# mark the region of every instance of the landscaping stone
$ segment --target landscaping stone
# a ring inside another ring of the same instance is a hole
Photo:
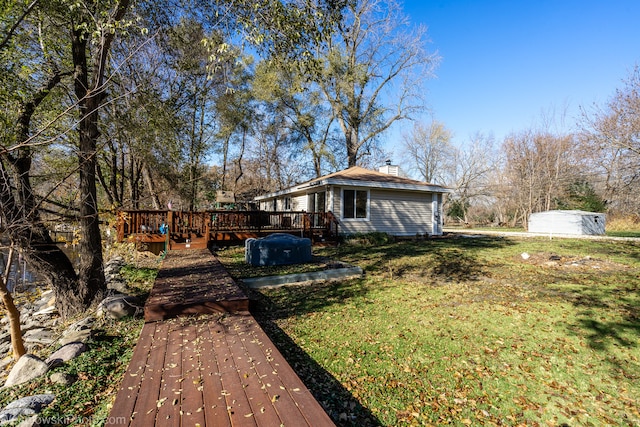
[[[92,334],[92,330],[88,329],[76,331],[65,334],[58,340],[57,344],[60,346],[64,346],[70,343],[87,343],[90,338]]]
[[[51,382],[55,384],[59,384],[67,386],[72,384],[76,381],[76,377],[72,375],[65,373],[61,372],[57,372],[52,374],[49,378]]]
[[[131,316],[141,313],[143,309],[138,298],[126,295],[115,295],[105,298],[99,305],[96,314],[99,317],[106,317],[116,319],[120,319],[124,317]]]
[[[79,331],[90,330],[94,326],[96,319],[94,316],[88,316],[68,326],[62,334],[64,336],[72,334]]]
[[[34,415],[40,413],[44,407],[48,406],[55,399],[55,395],[51,394],[39,394],[41,395],[28,396],[9,403],[0,413],[0,424],[6,424],[16,419],[17,417],[27,415]]]
[[[48,345],[53,343],[56,339],[55,334],[51,330],[43,328],[39,328],[35,329],[32,329],[23,334],[23,341],[26,343],[31,343]]]
[[[83,343],[79,342],[74,342],[67,344],[57,350],[44,361],[50,366],[50,368],[62,365],[63,363],[68,361],[78,356],[87,350],[87,346]]]
[[[107,282],[107,289],[114,290],[119,292],[126,293],[129,289],[125,280],[121,278],[116,278],[118,279],[112,279]]]
[[[57,313],[57,308],[56,310],[55,306],[48,306],[44,308],[34,313],[33,312],[33,316],[38,316],[51,315]]]
[[[25,318],[21,324],[21,330],[23,334],[30,330],[35,329],[42,328],[42,322],[31,319],[28,315],[21,315],[21,321],[23,317],[24,318]]]
[[[6,368],[14,362],[14,360],[12,356],[7,356],[1,359],[0,360],[0,371],[3,372],[4,372]]]
[[[45,374],[48,371],[49,367],[46,363],[39,358],[31,354],[25,354],[18,360],[11,370],[3,386],[8,387],[26,382]]]

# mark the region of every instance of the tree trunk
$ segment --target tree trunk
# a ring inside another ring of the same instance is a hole
[[[356,166],[357,162],[358,152],[358,134],[355,128],[351,127],[346,135],[346,145],[347,151],[348,167]]]
[[[48,231],[41,221],[38,209],[30,182],[30,170],[32,153],[27,143],[14,157],[11,153],[4,152],[0,164],[0,195],[1,219],[11,243],[17,247],[31,269],[53,289],[56,297],[56,306],[60,314],[65,317],[77,311],[76,294],[77,276],[71,261],[53,241]],[[18,141],[28,142],[31,118],[37,107],[46,97],[49,92],[60,80],[60,75],[52,76],[48,82],[21,111],[16,130]],[[4,166],[10,166],[10,170]]]
[[[102,245],[100,232],[96,183],[96,166],[97,140],[100,136],[98,128],[98,110],[105,95],[104,78],[108,55],[116,32],[107,30],[106,27],[98,27],[102,34],[95,38],[95,52],[93,58],[91,83],[89,79],[89,71],[87,58],[88,44],[92,37],[91,32],[83,28],[87,22],[91,28],[91,18],[85,17],[86,22],[72,22],[72,53],[74,69],[74,89],[78,104],[79,116],[78,132],[79,144],[80,216],[80,225],[82,236],[79,245],[79,270],[78,285],[76,290],[77,300],[81,304],[76,308],[85,309],[102,298],[107,289],[103,269]],[[129,5],[129,0],[119,0],[108,20],[111,25],[122,19]]]
[[[102,249],[97,203],[96,176],[96,164],[97,140],[99,136],[98,125],[98,112],[103,92],[98,78],[93,86],[94,90],[89,90],[87,56],[87,39],[81,28],[73,31],[73,59],[75,71],[74,87],[77,98],[80,118],[78,127],[79,145],[78,157],[79,161],[80,201],[80,220],[81,238],[79,242],[79,279],[76,291],[82,308],[87,308],[93,303],[102,298],[106,290],[106,284],[103,270]]]
[[[53,289],[56,300],[56,306],[61,316],[67,317],[76,313],[82,308],[76,291],[77,281],[77,276],[70,260],[52,240],[47,230],[39,219],[38,210],[33,210],[30,217],[25,217],[25,212],[24,206],[34,204],[29,201],[17,204],[11,188],[11,180],[3,164],[0,162],[0,205],[2,209],[2,221],[11,242],[18,247],[30,268]],[[29,175],[28,170],[21,173],[14,171],[14,177],[13,181],[20,190],[15,191],[22,194],[28,187]],[[28,199],[32,199],[33,195],[26,195]]]
[[[0,283],[0,296],[7,311],[7,316],[9,320],[11,341],[12,344],[13,356],[16,361],[23,355],[26,353],[24,346],[20,324],[20,313],[14,303],[14,301],[7,287],[9,276],[13,259],[14,248],[11,245],[5,266],[4,274]]]
[[[149,166],[145,163],[142,169],[143,178],[145,182],[150,195],[151,195],[152,203],[154,209],[158,210],[162,209],[161,208],[160,200],[156,188],[154,180],[153,180]]]

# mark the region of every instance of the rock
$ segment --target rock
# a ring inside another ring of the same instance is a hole
[[[60,346],[64,346],[70,343],[87,343],[91,336],[93,332],[89,329],[85,329],[80,331],[70,332],[63,336],[57,343]]]
[[[13,357],[11,356],[7,356],[0,360],[0,382],[4,382],[6,379],[9,372],[8,373],[7,367],[11,365],[14,361]],[[7,350],[8,351],[3,354],[5,354],[9,351]]]
[[[524,252],[521,255],[522,259],[527,260],[531,257],[530,256],[528,253]]]
[[[51,289],[47,289],[41,293],[41,297],[53,296],[53,290]]]
[[[49,378],[52,383],[57,384],[65,385],[65,386],[73,384],[76,380],[76,379],[77,378],[72,375],[65,373],[61,372],[57,372],[52,374]]]
[[[62,365],[63,363],[68,361],[78,356],[87,350],[87,346],[81,342],[72,342],[61,347],[48,357],[45,361],[49,366],[50,368]]]
[[[4,386],[8,387],[26,382],[45,374],[49,368],[47,364],[36,356],[29,354],[25,354],[18,360],[11,370],[5,383]]]
[[[62,334],[63,336],[67,336],[79,331],[90,330],[94,326],[96,319],[94,316],[88,316],[83,319],[79,320],[68,326],[66,330]]]
[[[28,396],[9,403],[0,413],[0,424],[5,424],[15,419],[20,416],[29,415],[34,415],[40,413],[44,407],[48,406],[55,399],[55,395],[51,394],[39,394],[41,395]]]
[[[552,255],[549,257],[549,261],[560,261],[561,259],[561,257],[557,255]]]
[[[114,290],[122,293],[126,293],[129,289],[127,284],[125,280],[121,278],[114,278],[116,279],[109,280],[107,284],[107,288],[111,290]]]
[[[12,348],[11,342],[10,341],[7,341],[0,343],[0,355],[2,355],[8,353]]]
[[[56,338],[53,332],[50,330],[42,328],[32,329],[23,334],[23,339],[25,343],[46,344],[44,345],[52,344]]]
[[[105,298],[99,305],[96,314],[99,317],[107,317],[115,319],[119,319],[128,316],[133,316],[142,311],[144,308],[140,306],[140,301],[136,297],[124,295],[116,295]]]
[[[106,278],[112,275],[119,275],[121,268],[126,264],[123,258],[118,256],[110,259],[105,263],[104,268],[104,272]]]
[[[47,307],[40,310],[34,313],[33,312],[33,316],[39,316],[50,315],[56,313],[57,313],[57,308],[56,310],[55,306],[47,306]]]
[[[42,328],[42,322],[40,321],[36,321],[32,319],[25,319],[25,323],[21,325],[21,331],[24,333],[33,329],[37,329]]]

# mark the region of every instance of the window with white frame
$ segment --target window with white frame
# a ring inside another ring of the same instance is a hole
[[[344,189],[342,193],[342,207],[343,205],[342,214],[342,219],[368,219],[368,206],[369,192],[366,190]]]

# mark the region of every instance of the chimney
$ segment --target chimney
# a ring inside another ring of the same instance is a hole
[[[398,176],[403,176],[398,165],[392,165],[392,161],[388,158],[385,162],[385,165],[379,167],[378,171],[389,175]]]

